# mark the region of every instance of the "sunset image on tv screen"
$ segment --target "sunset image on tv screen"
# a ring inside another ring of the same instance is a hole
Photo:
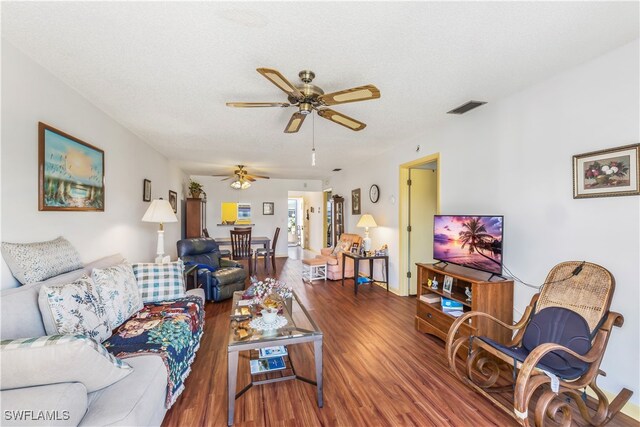
[[[442,261],[456,264],[497,274],[502,274],[502,254],[503,216],[434,216],[434,253],[433,258]]]

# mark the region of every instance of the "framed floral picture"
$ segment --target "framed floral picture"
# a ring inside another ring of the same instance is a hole
[[[626,146],[585,153],[573,156],[573,198],[609,197],[617,196],[640,195],[640,173],[638,168],[640,161],[640,143]]]
[[[151,181],[147,179],[143,179],[143,201],[146,202],[150,202],[151,200]]]
[[[361,213],[361,191],[359,187],[358,189],[354,189],[351,193],[352,197],[352,204],[351,208],[352,212],[352,215],[360,215]]]
[[[177,214],[177,192],[169,190],[169,202],[175,214],[176,212]]]
[[[274,215],[274,202],[263,202],[263,215]]]

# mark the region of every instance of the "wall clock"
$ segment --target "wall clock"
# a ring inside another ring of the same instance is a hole
[[[377,203],[379,199],[380,195],[379,187],[375,184],[371,186],[369,192],[370,199],[372,203]]]

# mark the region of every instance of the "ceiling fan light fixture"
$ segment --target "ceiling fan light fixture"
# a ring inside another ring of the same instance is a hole
[[[299,106],[299,112],[304,115],[307,115],[311,113],[313,108],[311,103],[306,102],[302,102]]]
[[[239,178],[241,179],[237,179],[230,184],[231,188],[238,190],[243,190],[247,189],[251,187],[251,183],[250,181],[243,178]]]

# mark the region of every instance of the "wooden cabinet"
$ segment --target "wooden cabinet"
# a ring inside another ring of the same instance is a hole
[[[336,195],[332,197],[332,223],[333,237],[332,241],[334,245],[339,241],[341,235],[345,232],[344,227],[344,198]]]
[[[450,327],[456,318],[442,310],[441,302],[433,303],[427,303],[420,297],[433,294],[462,303],[462,312],[478,311],[490,314],[508,324],[513,324],[513,280],[488,281],[479,277],[487,273],[478,272],[476,276],[472,271],[461,273],[462,269],[452,270],[457,266],[438,267],[432,264],[423,264],[417,263],[417,313],[415,319],[416,330],[433,335],[445,341]],[[470,323],[463,325],[460,330],[460,334],[485,336],[504,344],[510,342],[512,332],[485,318],[472,318]],[[452,293],[444,292],[443,287],[445,275],[453,277]],[[438,289],[431,289],[427,280],[436,278],[438,285]],[[470,289],[473,294],[470,302],[465,293],[466,288]]]
[[[203,237],[203,230],[206,226],[204,217],[205,213],[205,204],[204,199],[196,198],[187,198],[185,208],[185,238],[194,238]]]

